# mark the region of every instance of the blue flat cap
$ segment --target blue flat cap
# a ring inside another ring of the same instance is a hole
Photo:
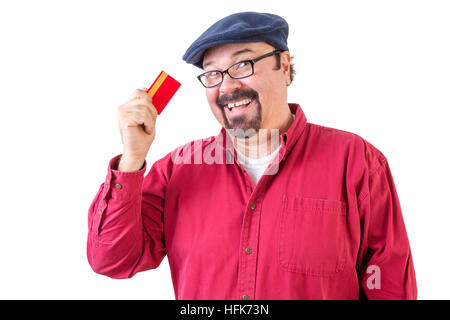
[[[281,17],[273,14],[253,12],[240,12],[228,16],[216,22],[210,27],[196,40],[191,45],[183,56],[183,60],[200,68],[202,68],[203,57],[205,52],[208,48],[222,44],[234,43],[257,42],[266,42],[278,49],[288,50],[287,41],[289,29],[288,23]]]

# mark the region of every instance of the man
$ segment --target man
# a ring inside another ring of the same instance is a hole
[[[129,278],[141,271],[156,268],[167,254],[177,299],[416,299],[417,293],[413,262],[399,202],[388,164],[382,153],[356,134],[308,123],[300,105],[287,103],[287,88],[293,77],[287,42],[288,24],[278,15],[250,12],[243,12],[226,17],[210,27],[193,43],[184,56],[184,60],[204,70],[198,79],[205,88],[210,109],[223,128],[217,136],[189,143],[155,162],[145,178],[146,163],[145,158],[155,136],[156,112],[145,90],[136,90],[127,102],[119,107],[118,115],[124,151],[110,161],[106,178],[89,209],[88,260],[94,271],[115,278]]]

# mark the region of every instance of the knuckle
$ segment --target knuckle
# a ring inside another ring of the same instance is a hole
[[[141,119],[142,119],[146,118],[146,114],[145,111],[141,110],[137,111],[136,112],[136,116]]]
[[[117,114],[119,117],[123,116],[124,112],[124,108],[122,104],[121,107],[120,105],[117,109]]]
[[[148,106],[147,110],[152,114],[155,114],[156,116],[157,112],[156,109],[152,103],[151,102]]]

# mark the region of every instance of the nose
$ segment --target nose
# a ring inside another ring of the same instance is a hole
[[[234,92],[240,88],[241,88],[242,85],[239,79],[234,79],[230,77],[228,73],[224,73],[222,82],[220,85],[220,89],[219,89],[221,94],[225,94]]]

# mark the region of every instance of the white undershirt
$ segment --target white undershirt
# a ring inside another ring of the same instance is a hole
[[[268,166],[273,160],[277,155],[281,147],[281,143],[275,151],[268,155],[260,158],[251,158],[247,157],[243,154],[235,147],[236,152],[238,160],[242,167],[246,170],[249,175],[255,186],[261,177]],[[293,119],[295,119],[295,114],[292,114]]]
[[[247,157],[243,154],[236,148],[237,157],[242,167],[246,170],[254,184],[256,185],[259,180],[268,166],[273,160],[277,155],[281,148],[281,144],[275,151],[268,155],[260,158],[251,158]]]

